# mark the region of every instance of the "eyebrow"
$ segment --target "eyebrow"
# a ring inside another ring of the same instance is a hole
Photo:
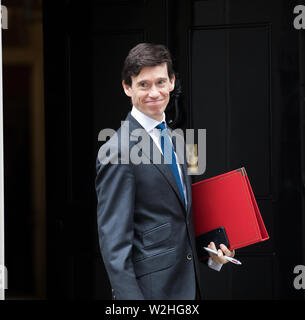
[[[151,82],[148,80],[143,79],[143,80],[138,81],[136,85],[139,85],[144,82]],[[161,80],[167,81],[166,80],[168,79],[165,77],[160,77],[162,78],[159,78],[158,77],[157,82]]]

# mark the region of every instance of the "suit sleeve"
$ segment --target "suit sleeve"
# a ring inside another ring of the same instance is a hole
[[[129,165],[125,164],[102,164],[98,157],[97,164],[96,189],[98,202],[97,207],[97,216],[99,240],[100,248],[103,259],[110,281],[112,288],[117,299],[132,300],[140,300],[145,299],[137,282],[132,261],[132,252],[134,232],[133,226],[135,191],[135,177]]]

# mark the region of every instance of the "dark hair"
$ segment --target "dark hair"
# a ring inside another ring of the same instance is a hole
[[[168,75],[170,79],[174,73],[172,62],[171,55],[168,49],[164,45],[148,43],[141,43],[131,49],[128,55],[125,60],[122,72],[122,80],[124,80],[126,84],[131,86],[132,82],[131,76],[137,76],[141,71],[142,67],[152,66],[156,66],[166,62],[167,64]]]

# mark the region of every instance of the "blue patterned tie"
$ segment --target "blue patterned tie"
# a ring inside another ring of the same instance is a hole
[[[172,172],[179,188],[183,201],[184,205],[186,204],[181,180],[180,177],[176,160],[176,158],[172,144],[171,140],[167,132],[164,121],[156,126],[157,129],[161,130],[161,147],[163,155],[165,159],[165,163],[169,165]]]

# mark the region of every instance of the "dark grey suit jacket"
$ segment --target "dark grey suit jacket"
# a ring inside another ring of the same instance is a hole
[[[97,213],[98,223],[99,242],[102,256],[112,286],[113,296],[117,299],[156,299],[160,300],[173,299],[195,299],[196,285],[200,283],[199,276],[199,269],[194,238],[194,231],[191,198],[191,181],[187,173],[187,165],[183,164],[183,175],[186,186],[188,203],[185,209],[177,184],[171,171],[167,164],[152,164],[152,155],[145,150],[139,151],[147,160],[147,164],[120,164],[120,160],[124,163],[129,152],[139,141],[132,141],[121,144],[121,132],[127,132],[123,125],[117,132],[118,140],[113,137],[101,147],[97,160],[97,166],[96,189],[98,201]],[[132,140],[137,140],[137,133],[132,131],[143,127],[129,113],[126,119],[129,125],[129,132]],[[117,157],[119,164],[101,164],[106,157],[113,159]],[[159,152],[151,137],[146,133],[154,152]],[[107,154],[106,149],[111,149]],[[118,142],[119,148],[115,148]]]

